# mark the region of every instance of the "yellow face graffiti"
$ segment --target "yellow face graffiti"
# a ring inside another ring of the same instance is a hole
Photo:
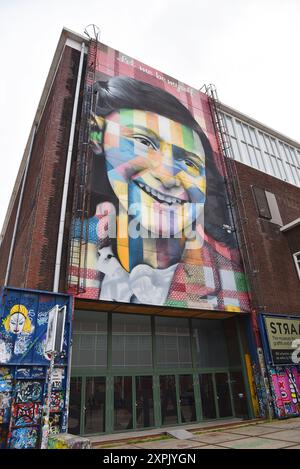
[[[205,153],[199,135],[190,128],[163,116],[151,112],[139,110],[122,109],[107,116],[103,144],[109,181],[114,192],[126,213],[137,218],[142,228],[144,238],[149,233],[155,236],[167,237],[177,235],[181,237],[183,232],[202,216],[205,199],[206,184],[205,173]]]

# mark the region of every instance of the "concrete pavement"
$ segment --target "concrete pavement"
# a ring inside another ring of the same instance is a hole
[[[217,422],[208,422],[202,425],[193,425],[160,429],[130,433],[107,435],[100,437],[92,437],[91,442],[94,449],[130,449],[134,450],[139,449],[155,450],[176,449],[218,449],[300,449],[300,417],[283,420],[275,420],[269,421],[263,420],[246,422],[236,419],[225,422]],[[177,439],[166,434],[169,431],[181,429],[189,430],[190,434],[183,439]]]

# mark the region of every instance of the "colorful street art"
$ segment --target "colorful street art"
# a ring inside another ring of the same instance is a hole
[[[12,377],[8,368],[0,368],[0,425],[9,423],[10,415],[10,410],[12,398],[12,392],[13,388]]]
[[[49,419],[49,434],[51,435],[55,435],[60,433],[61,431],[61,413],[51,413]]]
[[[47,402],[47,384],[49,365],[49,357],[45,352],[44,347],[47,329],[49,311],[56,305],[62,306],[67,305],[67,320],[64,339],[63,353],[55,358],[53,378],[53,394],[50,399],[54,406],[51,410],[50,433],[55,434],[66,430],[66,417],[67,411],[65,402],[67,379],[67,367],[69,350],[71,318],[70,296],[46,293],[6,288],[0,292],[0,448],[14,448],[19,449],[40,447],[42,434],[42,428],[45,418],[45,402]]]
[[[41,415],[41,405],[33,402],[25,403],[15,404],[13,408],[12,413],[13,418],[12,423],[13,426],[31,426],[39,424],[39,422]]]
[[[270,368],[269,371],[271,378],[274,405],[276,416],[282,418],[300,415],[300,374],[296,367],[278,367],[274,368]]]
[[[16,385],[15,396],[16,394],[16,402],[19,403],[33,401],[40,401],[42,398],[43,389],[41,383],[37,381],[18,381]]]
[[[3,321],[3,325],[7,332],[11,332],[14,334],[27,333],[31,333],[32,329],[32,324],[28,312],[27,308],[22,304],[18,305],[18,304],[12,307],[7,317]]]
[[[231,311],[249,311],[247,287],[234,233],[230,228],[232,224],[224,182],[224,167],[219,150],[208,99],[206,95],[116,51],[100,43],[98,50],[94,87],[95,103],[90,120],[90,141],[93,152],[91,166],[89,217],[85,221],[73,219],[73,238],[82,243],[83,269],[78,273],[78,256],[70,259],[70,277],[76,285],[79,275],[86,290],[77,296],[112,301]],[[87,233],[84,240],[80,239],[83,233]]]
[[[38,427],[22,427],[13,429],[9,438],[9,448],[14,449],[32,449],[37,447],[38,437]]]
[[[53,390],[51,394],[50,408],[50,412],[59,412],[63,409],[64,405],[64,392],[62,391]]]

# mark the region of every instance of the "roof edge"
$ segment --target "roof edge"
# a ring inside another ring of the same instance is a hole
[[[224,103],[220,102],[220,110],[244,121],[249,124],[251,124],[255,127],[261,129],[264,133],[268,133],[280,140],[290,145],[300,149],[300,143],[287,136],[284,135],[278,131],[273,129],[249,116],[240,112]]]
[[[81,44],[83,41],[87,45],[89,42],[88,38],[72,31],[65,27],[63,27],[61,34],[56,47],[49,71],[45,83],[42,93],[29,134],[23,155],[16,178],[12,193],[10,199],[0,235],[0,247],[5,235],[13,207],[22,181],[30,148],[32,137],[35,127],[39,125],[53,82],[57,72],[67,39],[70,39]]]

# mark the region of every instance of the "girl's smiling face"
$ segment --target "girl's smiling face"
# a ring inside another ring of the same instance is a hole
[[[111,186],[125,212],[137,215],[141,225],[146,231],[158,236],[173,236],[181,233],[203,214],[206,188],[205,169],[205,154],[199,135],[192,129],[168,118],[148,111],[125,109],[111,113],[106,119],[106,125],[103,144],[106,160],[107,173]],[[134,203],[139,208],[137,213],[133,213]]]

